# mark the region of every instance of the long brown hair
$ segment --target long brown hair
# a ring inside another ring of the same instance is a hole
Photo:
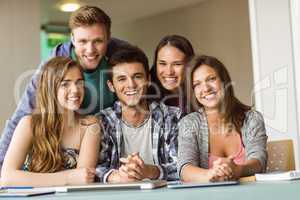
[[[63,116],[58,106],[57,92],[61,82],[69,69],[76,67],[82,72],[82,69],[78,63],[69,58],[61,57],[57,57],[50,59],[43,67],[39,79],[36,96],[36,106],[32,116],[32,129],[33,133],[32,148],[30,153],[31,157],[31,161],[29,166],[29,170],[35,172],[55,172],[63,169],[64,160],[62,153],[61,144],[63,129],[63,123],[64,121]]]
[[[222,62],[216,58],[211,56],[202,55],[194,58],[192,62],[190,63],[191,67],[190,80],[191,78],[190,86],[192,86],[192,80],[193,74],[197,68],[198,68],[202,65],[206,65],[214,69],[220,78],[223,85],[224,95],[220,107],[220,109],[226,123],[232,123],[239,133],[241,128],[242,128],[246,113],[248,111],[251,109],[251,106],[245,105],[235,96],[231,78],[228,71]],[[197,105],[201,107],[203,106],[199,102],[195,103],[196,99],[194,92],[191,92],[192,96],[193,106]]]

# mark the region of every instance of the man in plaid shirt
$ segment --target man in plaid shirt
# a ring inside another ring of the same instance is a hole
[[[145,97],[149,83],[149,69],[148,60],[146,56],[139,48],[131,46],[127,46],[114,53],[109,61],[111,68],[109,75],[108,85],[111,91],[115,93],[118,99],[114,106],[101,111],[98,115],[101,119],[103,132],[100,157],[96,172],[101,182],[128,182],[146,179],[154,179],[177,180],[177,141],[178,129],[177,124],[181,116],[180,108],[167,106],[162,103],[153,102],[149,103]]]

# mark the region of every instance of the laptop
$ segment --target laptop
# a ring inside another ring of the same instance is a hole
[[[184,183],[180,181],[177,181],[173,182],[168,182],[167,187],[173,189],[188,188],[201,187],[205,187],[222,186],[235,185],[239,184],[239,181],[232,181],[214,182],[196,183]]]
[[[163,180],[146,180],[148,181],[143,181],[128,183],[95,183],[84,185],[67,186],[63,186],[55,187],[55,191],[58,192],[64,192],[81,191],[100,190],[109,190],[128,189],[142,189],[140,190],[149,189],[153,189],[166,186],[167,185],[167,181]]]

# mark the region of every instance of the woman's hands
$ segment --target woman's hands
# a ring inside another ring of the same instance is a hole
[[[235,180],[239,178],[241,173],[241,166],[234,163],[233,158],[234,157],[230,156],[226,158],[220,158],[217,160],[213,162],[213,167],[210,169],[209,169],[207,173],[209,181],[214,181],[212,182],[221,181]]]

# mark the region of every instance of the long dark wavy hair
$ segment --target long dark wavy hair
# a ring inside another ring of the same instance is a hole
[[[245,117],[247,111],[251,110],[251,106],[245,105],[235,96],[231,78],[228,71],[224,65],[221,61],[214,57],[205,55],[200,55],[202,56],[195,57],[190,64],[191,68],[190,69],[190,86],[192,86],[192,78],[195,71],[197,69],[202,65],[206,65],[213,68],[218,75],[221,81],[223,86],[224,96],[220,105],[220,109],[221,113],[224,117],[225,123],[232,123],[239,133],[242,127]],[[194,108],[198,106],[203,107],[197,100],[193,91],[190,94],[192,95],[191,98]]]
[[[192,58],[194,55],[194,51],[192,46],[189,40],[186,38],[182,36],[178,35],[168,35],[164,37],[163,37],[158,44],[155,50],[153,64],[150,71],[152,85],[149,87],[148,94],[152,95],[150,97],[151,100],[156,100],[160,101],[164,99],[166,97],[171,96],[174,94],[172,92],[164,88],[159,80],[157,76],[157,61],[158,53],[161,49],[167,45],[169,45],[176,48],[182,52],[185,56],[184,62],[185,64],[189,62]],[[179,98],[180,98],[178,103],[182,105],[175,105],[181,107],[186,113],[187,102],[189,101],[185,98],[187,97],[186,92],[185,81],[183,81],[180,88],[178,88]],[[168,104],[167,100],[165,103]]]

